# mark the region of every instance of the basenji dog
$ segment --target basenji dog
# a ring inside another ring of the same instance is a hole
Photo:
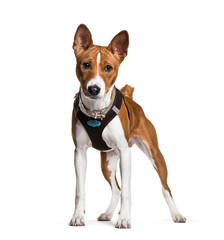
[[[118,221],[114,224],[116,228],[131,228],[131,222],[130,211],[131,203],[131,153],[130,149],[133,144],[137,145],[151,161],[153,166],[158,174],[161,181],[163,194],[168,205],[172,218],[174,222],[183,223],[187,219],[180,213],[175,204],[169,187],[167,183],[167,167],[163,156],[159,148],[155,129],[151,122],[147,119],[141,107],[132,98],[134,88],[126,84],[120,91],[115,86],[115,81],[117,77],[120,64],[127,55],[129,43],[129,36],[127,31],[121,31],[115,36],[107,47],[94,45],[90,31],[83,23],[77,29],[74,38],[73,47],[77,62],[76,71],[77,77],[80,83],[80,89],[74,101],[74,107],[72,115],[72,135],[75,146],[75,156],[76,186],[75,209],[74,214],[70,222],[70,226],[84,226],[85,200],[85,179],[87,162],[86,153],[88,148],[93,147],[100,150],[101,158],[101,166],[104,177],[110,184],[112,191],[112,197],[109,205],[105,212],[98,217],[98,221],[109,221],[111,220],[119,200],[121,198],[121,203]],[[121,189],[116,178],[116,170],[118,159],[120,163],[121,179]]]

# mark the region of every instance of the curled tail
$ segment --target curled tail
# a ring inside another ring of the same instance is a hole
[[[133,96],[134,88],[127,84],[122,88],[120,89],[121,93],[125,96],[129,97],[133,99]]]

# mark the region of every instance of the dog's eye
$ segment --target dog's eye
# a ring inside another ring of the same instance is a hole
[[[89,69],[90,67],[90,63],[88,62],[84,62],[83,65],[84,70],[85,69]]]
[[[108,72],[112,71],[113,67],[112,69],[112,66],[108,65],[107,64],[104,68],[105,71]]]

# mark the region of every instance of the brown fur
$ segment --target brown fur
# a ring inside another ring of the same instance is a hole
[[[103,175],[110,185],[112,188],[111,181],[111,172],[108,167],[107,154],[106,152],[101,152],[101,167]],[[120,187],[117,181],[116,176],[115,177],[116,184],[119,190],[120,190]]]
[[[120,119],[124,130],[125,136],[128,136],[127,142],[132,137],[137,137],[143,140],[148,146],[151,151],[154,160],[156,165],[156,170],[160,178],[163,187],[171,193],[167,183],[167,169],[166,164],[164,158],[159,149],[157,137],[155,129],[153,125],[146,117],[141,107],[134,101],[129,97],[125,97],[125,101],[130,113],[130,122],[125,115],[126,114],[124,109],[125,107],[123,104],[119,115]]]
[[[127,84],[122,88],[120,90],[124,96],[125,96],[129,97],[133,99],[133,96],[134,88]]]
[[[73,108],[72,115],[72,135],[73,141],[75,145],[76,146],[77,146],[76,137],[76,128],[77,120],[78,120],[75,114],[74,115],[74,110]]]

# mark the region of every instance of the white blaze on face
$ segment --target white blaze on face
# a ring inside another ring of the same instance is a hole
[[[99,52],[97,56],[97,66],[99,67],[101,57],[101,53]]]
[[[87,89],[88,91],[88,87],[96,85],[97,86],[100,88],[100,91],[98,95],[96,96],[99,98],[103,98],[105,94],[105,84],[104,80],[100,77],[99,72],[99,66],[101,57],[101,53],[99,52],[97,56],[97,73],[96,77],[90,80],[87,85]]]

